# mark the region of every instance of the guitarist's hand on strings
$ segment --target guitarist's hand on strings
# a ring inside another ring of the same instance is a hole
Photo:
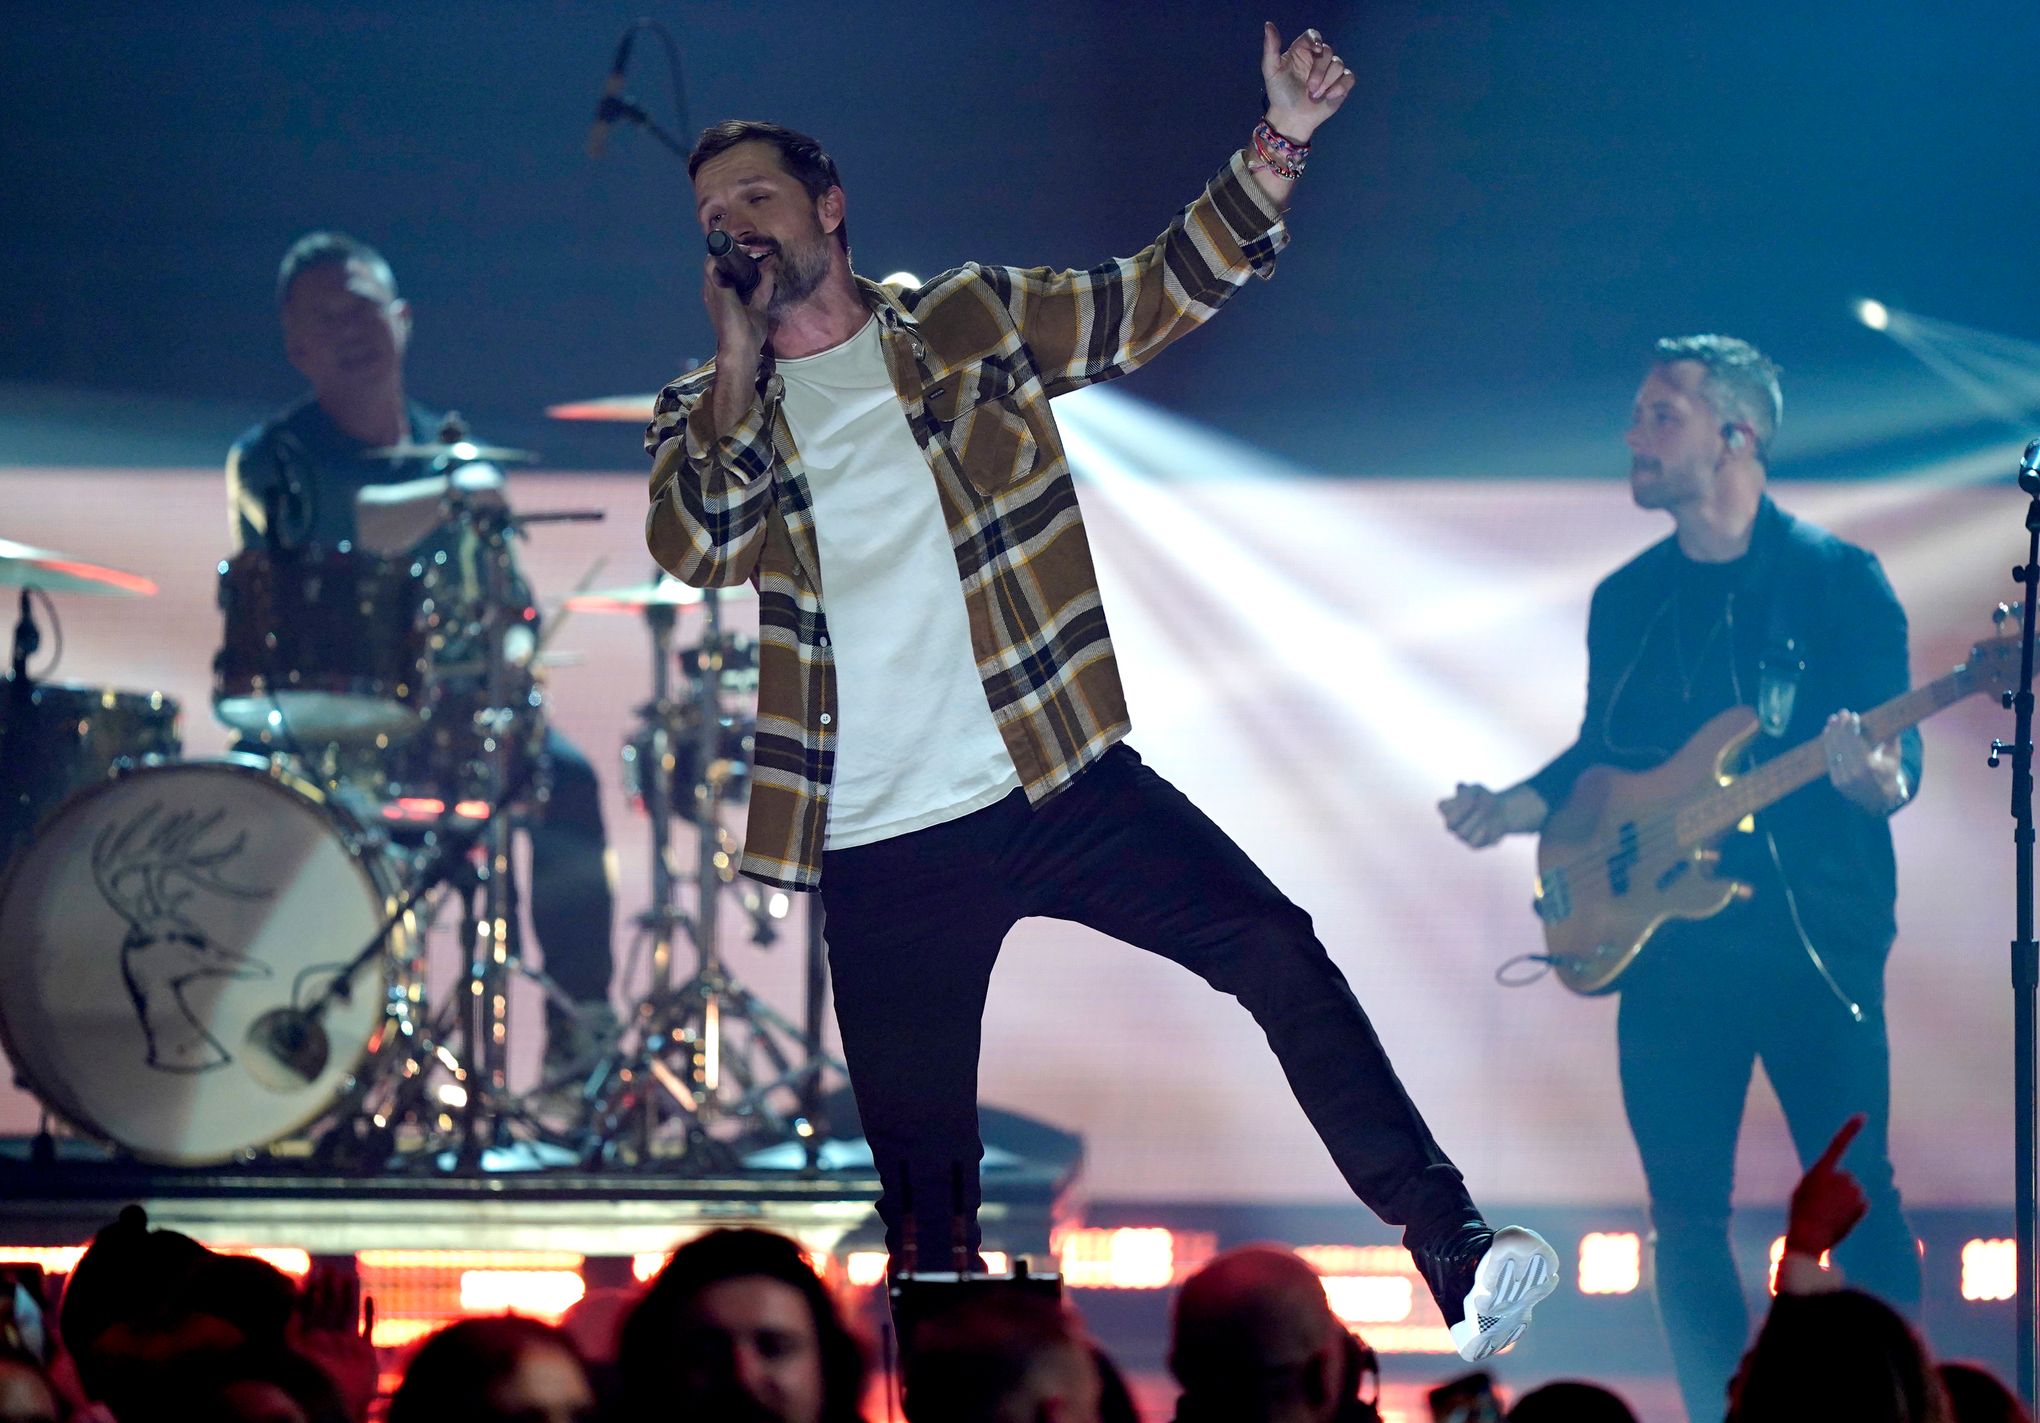
[[[1498,793],[1481,784],[1458,783],[1452,796],[1437,804],[1450,833],[1474,848],[1484,848],[1511,834],[1532,833],[1542,828],[1550,812],[1541,795],[1525,783]]]
[[[1898,745],[1895,741],[1872,745],[1863,733],[1859,714],[1843,709],[1829,718],[1821,737],[1828,777],[1840,794],[1871,814],[1886,815],[1903,805],[1910,794]]]

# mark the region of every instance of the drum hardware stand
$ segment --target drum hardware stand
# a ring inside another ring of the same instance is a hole
[[[451,884],[470,904],[480,884],[480,874],[469,857],[484,837],[490,822],[482,822],[445,833],[399,895],[370,939],[304,1005],[275,1009],[259,1016],[249,1028],[249,1042],[308,1083],[324,1071],[330,1056],[330,1044],[322,1022],[329,1005],[351,1000],[353,977],[384,951],[391,934],[437,889]],[[340,1150],[350,1124],[343,1121],[323,1135],[314,1150],[315,1156]],[[440,1035],[428,1031],[424,1057],[431,1059]],[[425,1074],[422,1070],[406,1081],[405,1088],[422,1087]],[[394,1138],[379,1158],[361,1164],[380,1165],[394,1148]],[[469,914],[468,938],[473,938],[475,915]],[[456,1070],[456,1079],[472,1075]]]
[[[821,1169],[821,1145],[828,1132],[823,1113],[822,1073],[813,1066],[824,1061],[823,1030],[827,990],[827,963],[824,939],[825,919],[819,892],[810,892],[807,901],[803,936],[807,972],[803,1018],[803,1046],[808,1069],[800,1088],[800,1113],[810,1130],[802,1137],[807,1168],[812,1172]]]
[[[51,1116],[49,1110],[38,1103],[38,1131],[31,1140],[29,1151],[29,1165],[38,1169],[51,1169],[56,1165],[56,1139],[51,1127]]]
[[[400,899],[376,938],[303,1010],[278,1010],[256,1024],[272,1054],[300,1072],[311,1064],[313,1050],[322,1068],[326,1047],[317,1019],[329,1002],[344,996],[354,973],[379,951],[396,924],[430,891],[449,883],[463,896],[463,972],[456,1001],[426,1026],[425,1041],[410,1054],[418,1069],[406,1075],[386,1113],[387,1126],[339,1122],[315,1148],[332,1159],[354,1148],[380,1165],[395,1151],[394,1126],[419,1112],[432,1066],[445,1068],[463,1090],[453,1168],[464,1173],[484,1169],[487,1151],[509,1145],[513,1127],[522,1127],[541,1140],[558,1140],[508,1090],[508,992],[511,969],[518,967],[519,909],[512,845],[517,806],[530,786],[531,763],[517,754],[517,721],[505,652],[510,596],[509,537],[528,523],[600,520],[600,510],[523,515],[455,492],[446,497],[445,521],[471,531],[487,557],[482,626],[487,661],[485,703],[483,796],[492,812],[483,822],[439,833],[444,837]],[[458,1034],[462,1051],[454,1054],[445,1040]],[[480,864],[469,858],[480,847]]]
[[[686,1126],[680,1170],[721,1171],[738,1166],[738,1149],[712,1132],[721,1123],[750,1117],[774,1135],[804,1140],[811,1166],[818,1161],[819,1143],[811,1111],[790,1122],[769,1108],[772,1094],[792,1087],[804,1106],[819,1099],[819,1075],[833,1064],[814,1049],[814,1024],[800,1030],[729,975],[719,950],[720,901],[735,871],[719,813],[730,777],[721,764],[723,724],[721,697],[729,640],[724,636],[716,590],[707,589],[703,599],[707,623],[701,644],[682,655],[695,716],[691,821],[697,832],[694,916],[678,907],[671,841],[673,778],[671,643],[676,614],[669,605],[646,606],[654,659],[652,700],[640,711],[650,722],[650,751],[645,798],[651,825],[652,903],[637,921],[651,944],[651,986],[630,1024],[634,1041],[617,1049],[590,1082],[589,1165],[606,1160],[629,1140],[641,1165],[651,1166],[669,1100]],[[674,929],[684,928],[696,951],[696,973],[683,984],[673,983]],[[754,1080],[749,1062],[726,1055],[732,1025],[747,1029],[746,1048],[764,1059],[773,1076]]]
[[[4,710],[0,708],[0,728],[13,727],[13,735],[0,741],[0,859],[1,864],[16,848],[16,839],[25,839],[33,827],[33,817],[23,802],[29,797],[31,782],[24,748],[29,744],[28,730],[33,706],[34,682],[29,673],[29,663],[41,646],[41,634],[33,614],[33,587],[24,583],[19,592],[19,615],[13,634],[11,673]]]
[[[511,808],[522,791],[526,767],[514,759],[516,720],[508,678],[507,634],[510,597],[510,537],[531,523],[600,520],[601,511],[563,511],[522,516],[449,492],[449,517],[469,525],[488,554],[483,643],[487,650],[487,704],[485,796],[493,811],[482,830],[483,863],[479,870],[479,912],[468,915],[469,945],[464,1041],[469,1057],[462,1134],[456,1157],[457,1170],[480,1170],[486,1150],[507,1145],[513,1122],[544,1136],[551,1135],[508,1091],[508,1017],[510,972],[519,960],[520,915],[511,840],[516,820]]]

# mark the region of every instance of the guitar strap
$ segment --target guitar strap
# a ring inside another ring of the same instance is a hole
[[[1794,633],[1788,599],[1780,594],[1778,571],[1778,550],[1772,550],[1766,560],[1768,614],[1765,638],[1759,664],[1759,684],[1755,708],[1763,734],[1774,739],[1783,738],[1791,726],[1799,683],[1806,669],[1802,649]]]

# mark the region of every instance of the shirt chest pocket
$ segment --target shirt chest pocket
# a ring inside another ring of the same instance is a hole
[[[1012,370],[994,361],[969,362],[926,384],[923,395],[932,435],[938,447],[945,448],[962,475],[981,495],[992,496],[1034,468],[1038,444],[1029,420],[1021,379]]]

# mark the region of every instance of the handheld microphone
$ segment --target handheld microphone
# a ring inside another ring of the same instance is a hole
[[[2035,439],[2026,446],[2018,472],[2018,481],[2022,489],[2031,494],[2040,496],[2040,439]]]
[[[760,281],[760,273],[756,261],[738,246],[725,230],[717,229],[707,234],[706,245],[708,254],[715,259],[719,270],[725,280],[737,293],[739,299],[747,304]]]
[[[618,114],[615,102],[622,93],[625,75],[636,27],[626,30],[619,42],[609,74],[605,82],[587,141],[587,153],[590,159],[599,159],[605,150],[608,136]]]

